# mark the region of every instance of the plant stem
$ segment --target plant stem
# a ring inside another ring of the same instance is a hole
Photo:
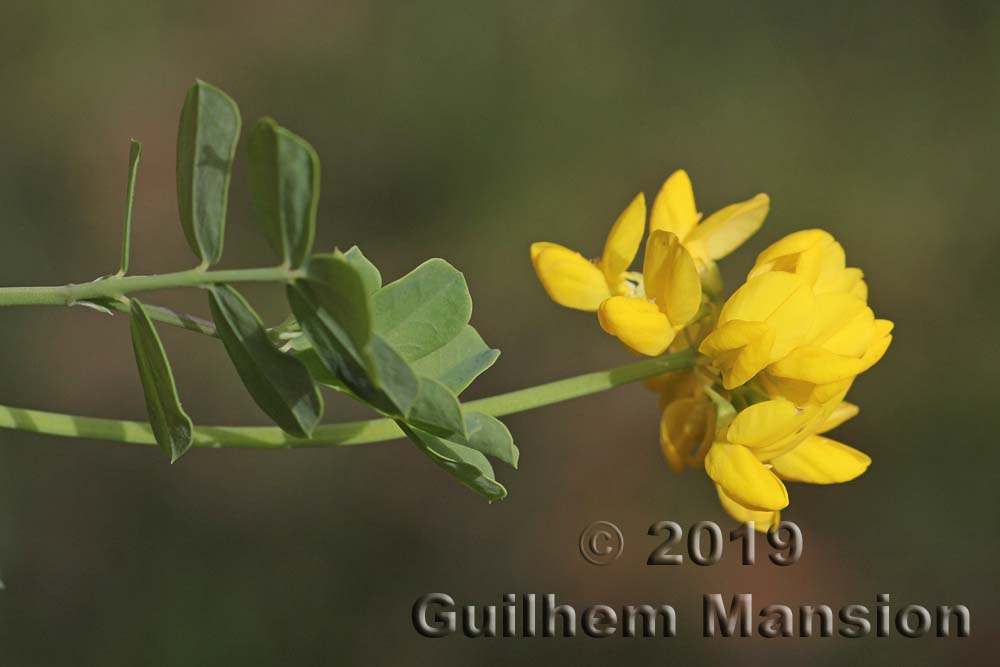
[[[270,282],[285,283],[299,276],[296,272],[284,266],[279,267],[211,271],[199,268],[178,272],[155,275],[113,276],[87,283],[40,287],[0,287],[0,306],[53,305],[69,306],[82,301],[101,299],[115,299],[130,293],[183,287],[202,286],[221,283],[252,282]]]
[[[696,364],[695,352],[691,349],[581,375],[464,403],[465,408],[496,416],[513,414],[600,392],[663,373],[691,368]],[[370,420],[318,426],[311,439],[294,438],[275,427],[199,427],[195,429],[194,444],[201,447],[292,448],[354,445],[402,438],[403,434],[391,419]],[[156,445],[150,425],[143,422],[85,417],[42,411],[0,406],[0,427],[58,436],[108,440],[133,444]]]

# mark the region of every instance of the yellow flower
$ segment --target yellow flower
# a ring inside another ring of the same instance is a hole
[[[799,403],[812,402],[824,403],[846,392],[855,377],[872,366],[883,356],[891,341],[892,322],[876,318],[866,303],[868,291],[860,269],[846,267],[844,249],[824,230],[812,229],[790,234],[762,251],[748,277],[748,283],[772,272],[795,275],[810,285],[815,296],[816,308],[811,330],[796,348],[767,366],[760,378],[762,384],[771,395],[789,398]]]
[[[798,403],[826,403],[845,393],[857,375],[871,367],[883,356],[891,341],[892,322],[875,318],[873,311],[866,305],[867,287],[858,268],[847,268],[843,248],[826,231],[814,229],[794,233],[780,240],[761,253],[745,284],[737,290],[722,309],[716,329],[701,344],[700,351],[709,356],[722,373],[725,388],[732,389],[745,383],[762,371],[760,381],[769,394],[791,399]]]
[[[699,348],[722,373],[723,385],[726,389],[732,389],[746,383],[768,365],[783,358],[804,341],[812,329],[816,311],[815,299],[809,285],[797,275],[784,272],[768,272],[752,278],[734,292],[721,310],[716,329],[705,338]]]
[[[788,495],[784,481],[824,484],[846,482],[862,474],[872,462],[868,456],[848,446],[820,435],[832,429],[857,414],[857,407],[845,402],[826,408],[797,406],[782,398],[755,404],[741,411],[727,428],[721,429],[705,460],[706,471],[715,484],[724,510],[739,521],[755,520],[758,529],[765,530],[776,525],[780,518],[779,511],[788,505]]]
[[[606,332],[619,338],[621,342],[638,353],[653,356],[663,353],[672,343],[678,331],[692,320],[700,308],[702,295],[700,278],[693,259],[673,233],[658,230],[651,233],[647,240],[644,258],[642,279],[643,291],[635,296],[614,296],[600,303],[598,316],[601,326]]]
[[[646,207],[644,195],[639,193],[620,215],[609,232],[601,258],[592,262],[577,252],[555,243],[538,242],[531,245],[531,259],[538,278],[551,299],[562,306],[595,313],[603,301],[613,296],[628,294],[632,288],[627,272],[637,253],[645,228]]]
[[[751,405],[738,413],[729,426],[720,430],[705,459],[705,468],[708,475],[722,490],[729,499],[749,509],[759,511],[776,511],[788,506],[788,495],[783,483],[764,462],[774,455],[786,452],[808,436],[807,426],[815,416],[816,409],[809,411],[797,407],[790,400],[776,399]]]
[[[552,300],[569,307],[597,312],[601,327],[634,351],[649,356],[695,348],[703,355],[694,368],[646,379],[645,385],[660,396],[660,446],[668,465],[678,474],[688,467],[704,467],[726,512],[739,521],[753,521],[758,530],[775,529],[789,500],[786,482],[826,484],[851,481],[871,465],[868,455],[822,435],[858,412],[856,407],[843,401],[855,378],[880,360],[891,343],[893,323],[876,317],[867,303],[868,288],[860,269],[847,266],[843,247],[825,230],[811,229],[787,235],[760,253],[745,282],[718,308],[721,280],[715,261],[730,253],[759,229],[770,208],[767,194],[728,206],[701,221],[687,174],[678,170],[667,179],[653,203],[641,274],[628,272],[643,237],[645,206],[639,194],[613,225],[600,260],[588,261],[578,253],[553,243],[536,243],[530,248],[535,271]]]
[[[677,170],[666,180],[654,201],[650,219],[650,231],[664,230],[675,234],[695,260],[701,272],[712,267],[715,261],[724,257],[741,245],[761,227],[769,211],[769,196],[762,193],[748,200],[726,206],[699,223],[702,216],[697,210],[691,182],[685,170]]]

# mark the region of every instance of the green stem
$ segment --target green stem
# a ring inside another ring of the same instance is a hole
[[[693,350],[685,350],[608,369],[564,379],[465,403],[464,407],[495,416],[509,415],[600,392],[663,373],[691,368],[696,364],[696,356]],[[295,438],[274,427],[200,427],[195,429],[194,444],[204,447],[292,448],[354,445],[401,438],[403,434],[390,418],[319,426],[311,439]],[[149,424],[143,422],[85,417],[57,413],[0,406],[0,427],[59,436],[118,441],[124,443],[152,445],[156,443]]]
[[[221,283],[252,282],[270,282],[285,283],[297,277],[297,273],[284,266],[279,267],[209,271],[199,267],[191,270],[156,275],[124,276],[112,276],[89,283],[39,287],[0,287],[0,306],[51,305],[67,306],[83,301],[117,298],[130,293],[183,287],[202,286]]]

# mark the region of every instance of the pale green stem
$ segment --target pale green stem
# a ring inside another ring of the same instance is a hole
[[[604,391],[663,373],[691,368],[696,364],[696,355],[692,349],[623,365],[603,371],[585,374],[465,403],[464,407],[495,416],[512,414]],[[395,439],[404,436],[391,418],[319,426],[310,439],[295,438],[274,427],[199,427],[195,429],[194,442],[195,446],[210,447],[290,448],[352,445]],[[0,406],[0,427],[60,436],[108,440],[134,444],[156,445],[149,423],[86,417],[57,413]]]
[[[45,287],[0,287],[0,306],[52,305],[69,306],[84,301],[107,299],[115,299],[130,293],[184,287],[193,287],[224,283],[251,282],[270,282],[285,283],[299,277],[299,273],[284,266],[280,267],[208,271],[201,267],[185,271],[157,275],[137,276],[113,276],[87,283]]]

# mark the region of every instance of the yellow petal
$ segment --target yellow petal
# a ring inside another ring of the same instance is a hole
[[[889,346],[893,338],[891,334],[894,324],[890,320],[878,319],[874,323],[875,331],[871,347],[866,351],[861,360],[861,364],[864,370],[869,369],[883,357]]]
[[[695,257],[701,275],[703,292],[710,296],[713,301],[721,299],[724,285],[721,272],[716,262],[712,260],[699,261],[692,252],[692,257]],[[690,252],[692,247],[686,246]]]
[[[666,316],[652,303],[645,299],[617,296],[608,299],[601,303],[598,314],[601,327],[608,333],[614,336],[631,349],[642,354],[653,356],[663,353],[674,339],[676,333]]]
[[[811,287],[817,280],[824,265],[824,248],[834,242],[833,237],[827,232],[817,229],[810,229],[793,233],[779,240],[760,253],[755,264],[748,276],[749,279],[767,272],[784,272],[800,275]]]
[[[820,345],[825,349],[844,356],[855,357],[861,357],[871,346],[875,337],[876,331],[874,314],[870,308],[866,306],[852,318],[843,322],[837,330],[831,333]],[[858,297],[851,296],[852,300]]]
[[[634,259],[642,239],[645,227],[646,207],[644,195],[640,192],[619,216],[610,231],[606,241],[601,261],[601,267],[604,271],[609,284],[617,284],[623,272],[627,271]]]
[[[552,300],[559,304],[567,307],[590,312],[596,311],[603,300],[611,296],[608,284],[602,271],[580,254],[562,246],[550,243],[539,243],[532,246],[533,264],[537,275],[544,288]]]
[[[862,278],[861,269],[847,269],[847,272],[857,272],[856,274],[852,274],[848,279],[849,285],[848,292],[867,302],[868,297],[868,286]]]
[[[767,323],[731,320],[716,329],[703,340],[699,348],[700,352],[712,358],[713,364],[721,370],[723,375],[723,384],[726,389],[732,389],[746,383],[770,363],[775,336],[773,329]]]
[[[746,201],[727,206],[708,217],[691,232],[685,243],[702,243],[707,256],[714,260],[721,259],[741,245],[761,227],[769,211],[769,196],[762,193]]]
[[[835,428],[855,416],[859,413],[859,406],[848,402],[840,402],[836,407],[831,410],[817,430],[816,433],[825,433]]]
[[[821,254],[820,269],[813,287],[816,294],[839,293],[850,293],[862,276],[860,269],[852,268],[846,268],[846,255],[841,244],[835,241],[821,246]]]
[[[705,469],[711,479],[721,486],[725,493],[736,502],[751,509],[769,511],[781,510],[788,505],[788,497],[786,488],[779,478],[768,468],[756,458],[748,448],[738,445],[715,442],[711,447],[705,460]]]
[[[827,384],[819,384],[772,375],[767,368],[755,378],[769,396],[785,398],[801,406],[809,404],[824,406],[839,403],[845,396],[855,378],[853,377]]]
[[[666,231],[658,230],[651,233],[647,240],[643,268],[643,281],[646,296],[652,299],[667,316],[672,326],[681,328],[692,319],[700,307],[702,298],[701,281],[694,261],[675,234]]]
[[[731,320],[742,320],[754,322],[767,322],[775,332],[774,345],[771,351],[771,362],[780,359],[802,342],[811,331],[815,315],[815,300],[808,284],[796,275],[784,272],[763,273],[750,279],[733,293],[722,309],[719,320],[721,325]]]
[[[820,245],[823,249],[820,274],[817,282],[822,283],[839,277],[840,273],[845,270],[846,264],[846,253],[841,243],[834,241]]]
[[[536,242],[531,244],[530,250],[531,260],[533,264],[536,262],[539,255],[543,250],[554,248],[565,248],[561,245],[549,242]]]
[[[682,399],[668,404],[662,412],[660,424],[660,437],[661,449],[671,468],[678,474],[684,470],[687,457],[701,440],[691,430],[696,426],[691,423],[692,413],[697,402],[693,399]]]
[[[789,265],[787,271],[803,278],[810,286],[814,286],[819,277],[822,268],[823,256],[823,250],[821,246],[817,246],[804,251],[793,260],[789,259]],[[776,265],[776,267],[780,266],[784,263],[779,261]]]
[[[837,292],[824,294],[816,297],[816,317],[812,333],[808,336],[808,343],[845,356],[860,357],[870,346],[874,333],[874,314],[864,301],[849,293]]]
[[[848,267],[839,272],[836,276],[828,279],[821,276],[822,281],[828,281],[829,285],[829,291],[834,292],[838,292],[849,293],[859,298],[863,301],[867,301],[867,288],[863,281],[863,273],[860,268]],[[817,293],[821,293],[822,289],[817,289]],[[821,284],[819,280],[817,286]]]
[[[741,523],[754,522],[755,529],[762,532],[767,532],[776,528],[780,521],[780,511],[761,511],[748,508],[741,505],[727,495],[720,486],[716,484],[717,493],[722,507],[732,518]]]
[[[785,236],[766,248],[758,256],[754,271],[763,265],[777,261],[782,258],[797,255],[812,247],[834,242],[832,235],[822,229],[807,229],[795,232]]]
[[[768,373],[775,376],[819,384],[830,383],[854,377],[865,370],[861,359],[843,356],[817,346],[805,346],[796,349],[778,361],[768,366]]]
[[[793,433],[804,426],[808,419],[808,414],[789,400],[781,399],[774,399],[750,405],[739,412],[730,425],[726,437],[729,443],[743,445],[752,449],[765,447]]]
[[[779,306],[789,299],[790,295],[808,286],[797,277],[784,273],[766,273],[750,279],[738,288],[726,302],[720,314],[720,322],[735,320],[766,322]]]
[[[787,298],[774,309],[773,313],[766,320],[776,334],[772,352],[771,360],[779,359],[804,341],[812,327],[812,323],[815,317],[815,300],[809,287],[800,281],[798,285],[789,288],[791,292],[780,292],[787,294]],[[790,274],[769,274],[775,276],[787,275],[792,278]]]
[[[815,384],[781,377],[773,376],[766,369],[755,378],[767,394],[772,397],[778,397],[787,399],[799,405],[803,405],[814,401],[814,395],[816,388]]]
[[[770,330],[769,326],[766,322],[735,319],[726,322],[712,331],[701,343],[699,350],[702,354],[715,357],[720,356],[726,352],[739,349],[750,344],[767,335]]]
[[[661,230],[672,232],[680,238],[684,240],[697,223],[700,216],[697,212],[691,182],[687,173],[683,170],[677,170],[665,182],[658,193],[653,204],[650,220],[650,232]]]
[[[827,405],[831,403],[839,403],[847,393],[855,379],[853,376],[834,382],[814,385],[810,402],[822,405]]]
[[[699,466],[715,434],[715,408],[710,402],[702,396],[697,398],[685,398],[667,404],[661,416],[660,431],[661,448],[671,467],[675,472],[681,473],[686,465]]]
[[[869,466],[872,460],[866,454],[834,440],[819,436],[811,436],[789,452],[770,461],[776,474],[785,480],[818,484],[826,484],[846,482],[860,476]]]

